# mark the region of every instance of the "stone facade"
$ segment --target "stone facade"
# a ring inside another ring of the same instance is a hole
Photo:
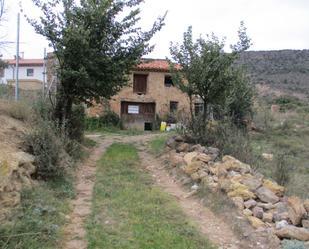
[[[189,113],[189,98],[177,88],[172,85],[165,84],[165,77],[170,75],[169,70],[169,66],[166,60],[159,60],[147,60],[143,62],[134,70],[130,76],[130,81],[127,87],[124,87],[118,94],[114,96],[108,101],[108,105],[104,104],[97,104],[93,107],[88,109],[87,112],[89,116],[100,116],[107,108],[120,116],[123,122],[125,128],[145,129],[145,123],[154,122],[157,116],[163,119],[171,112],[171,102],[176,103],[177,107],[176,113]],[[155,112],[151,118],[149,115],[142,115],[126,114],[122,113],[122,103],[131,104],[155,104]],[[146,93],[142,94],[134,92],[133,88],[134,74],[143,75],[147,75],[147,82]]]
[[[111,110],[121,116],[121,102],[130,102],[151,103],[155,103],[155,113],[161,117],[163,117],[170,112],[170,102],[177,102],[177,112],[189,112],[189,100],[187,96],[174,86],[165,86],[164,82],[165,80],[165,76],[169,74],[166,72],[155,72],[135,71],[130,78],[130,82],[129,86],[124,88],[115,96],[111,98],[110,103],[109,101]],[[132,88],[134,74],[147,74],[147,87],[146,94],[138,94],[133,92],[133,86]],[[140,128],[144,127],[143,120],[134,125],[134,128]]]

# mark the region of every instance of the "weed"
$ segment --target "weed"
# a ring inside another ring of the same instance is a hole
[[[34,188],[25,190],[22,192],[21,199],[21,206],[17,209],[8,222],[0,225],[0,248],[7,249],[40,249],[42,248],[57,249],[62,242],[62,232],[61,228],[65,223],[65,216],[70,210],[67,199],[74,197],[73,185],[70,179],[61,178],[54,182],[43,182]]]
[[[155,155],[159,155],[164,151],[165,145],[167,139],[166,136],[161,136],[159,137],[158,137],[150,141],[150,148],[151,152]]]

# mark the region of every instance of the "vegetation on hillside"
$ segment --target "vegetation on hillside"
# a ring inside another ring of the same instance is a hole
[[[249,72],[253,82],[257,84],[265,84],[269,86],[274,90],[280,90],[287,94],[298,94],[305,95],[305,97],[309,97],[309,50],[281,50],[277,51],[247,51],[243,53],[239,59],[238,63],[246,67],[247,71]]]

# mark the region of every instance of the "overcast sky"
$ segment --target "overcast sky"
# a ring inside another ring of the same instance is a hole
[[[171,41],[176,42],[182,40],[183,33],[189,25],[193,25],[193,32],[195,36],[213,32],[220,37],[227,37],[227,43],[232,43],[236,42],[239,23],[243,20],[248,30],[248,34],[252,40],[253,45],[249,50],[268,50],[291,49],[309,49],[309,0],[200,0],[145,0],[145,3],[141,5],[141,20],[140,25],[145,28],[149,27],[158,15],[163,15],[167,10],[166,24],[160,32],[153,38],[152,43],[156,45],[155,50],[146,57],[159,58],[164,58],[169,55],[169,45]],[[15,53],[16,27],[16,17],[19,9],[18,4],[19,0],[5,0],[7,11],[5,16],[6,21],[2,22],[2,27],[0,27],[1,39],[12,42],[1,51],[5,58],[12,58]],[[21,16],[21,46],[20,51],[25,53],[25,58],[42,58],[44,46],[50,51],[48,44],[42,36],[36,34],[31,26]],[[39,16],[40,12],[31,4],[31,0],[22,0],[25,12],[33,16]]]

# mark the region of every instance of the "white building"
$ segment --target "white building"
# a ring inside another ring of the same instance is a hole
[[[19,88],[26,90],[37,90],[42,89],[42,87],[44,76],[44,59],[27,59],[19,58]],[[6,84],[14,86],[16,77],[16,59],[10,60],[4,60],[8,63],[8,67],[0,72],[0,80],[2,84]]]

